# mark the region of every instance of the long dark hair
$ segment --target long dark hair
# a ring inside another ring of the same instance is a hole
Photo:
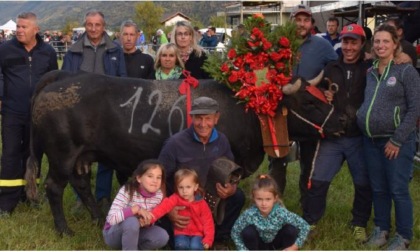
[[[165,175],[165,170],[162,162],[156,159],[149,159],[141,162],[133,173],[130,179],[126,182],[125,187],[125,191],[129,193],[130,199],[131,200],[134,193],[139,187],[140,186],[136,178],[140,176],[140,177],[144,175],[149,169],[152,169],[157,167],[161,169],[162,173],[161,190],[164,195],[166,194]]]

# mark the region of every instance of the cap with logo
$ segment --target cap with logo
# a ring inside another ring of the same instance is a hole
[[[305,5],[299,5],[295,7],[292,13],[293,18],[294,17],[299,14],[305,14],[309,16],[312,16],[312,11],[311,13],[310,7],[309,7]]]
[[[192,115],[197,115],[201,114],[202,115],[213,114],[219,111],[219,106],[217,101],[213,99],[208,97],[203,96],[198,98],[197,98],[193,101],[191,110],[189,114]]]
[[[360,26],[356,24],[352,24],[344,26],[340,34],[340,39],[348,37],[350,38],[357,39],[361,39],[361,38],[365,39],[366,37],[366,35],[363,28]]]

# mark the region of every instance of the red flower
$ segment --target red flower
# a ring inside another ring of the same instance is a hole
[[[288,39],[285,37],[281,37],[279,40],[279,45],[281,45],[283,47],[288,48],[290,47],[290,43],[289,39]]]
[[[252,31],[252,35],[253,35],[257,38],[255,39],[260,39],[264,37],[264,35],[261,30],[257,28],[253,28]]]
[[[286,66],[285,63],[281,62],[277,62],[275,65],[276,69],[279,71],[283,71],[284,70]]]
[[[227,63],[223,63],[220,68],[220,70],[224,73],[228,72],[229,70],[229,65],[228,67]]]
[[[255,72],[251,71],[253,72],[245,72],[244,77],[245,83],[254,84],[256,84],[254,83],[258,80],[257,79]]]
[[[262,13],[256,13],[255,15],[254,13],[252,17],[256,19],[259,18],[264,19],[264,17]]]
[[[262,41],[263,46],[263,50],[265,51],[269,50],[272,46],[272,45],[267,39],[263,38]]]
[[[238,81],[238,72],[236,71],[232,71],[230,76],[229,76],[228,80],[230,83],[234,83]]]
[[[270,53],[270,58],[274,61],[276,62],[281,60],[283,56],[282,55],[282,54],[274,52]]]
[[[229,59],[231,59],[235,58],[237,54],[235,49],[230,49],[227,55]]]
[[[234,66],[238,68],[244,67],[243,66],[244,62],[242,57],[238,57],[238,59],[237,57],[233,63]]]

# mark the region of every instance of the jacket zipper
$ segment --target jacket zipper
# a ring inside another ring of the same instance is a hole
[[[32,87],[32,57],[30,54],[28,58],[29,64],[29,85],[31,89]]]
[[[369,128],[369,120],[370,116],[374,101],[375,101],[378,90],[382,81],[385,79],[389,72],[391,63],[392,63],[392,59],[388,64],[380,78],[379,80],[377,76],[375,73],[371,72],[372,75],[376,78],[377,82],[377,83],[374,94],[368,109],[366,117],[366,122],[365,120],[366,126],[366,131],[369,137],[372,137],[372,135]],[[374,63],[374,67],[376,67],[379,65],[379,61],[378,61]],[[379,74],[379,70],[378,68],[378,72]]]

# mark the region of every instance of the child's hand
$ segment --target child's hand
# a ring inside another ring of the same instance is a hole
[[[298,246],[295,244],[293,244],[293,245],[284,249],[286,251],[295,251],[299,250]]]
[[[210,248],[209,244],[203,243],[203,246],[205,250],[208,250]]]
[[[143,218],[146,222],[146,223],[150,223],[150,221],[155,217],[150,212],[144,209],[139,209],[139,211],[137,213],[138,216]]]
[[[137,215],[139,210],[141,209],[140,206],[136,205],[135,204],[132,208],[131,206],[131,210],[133,214],[133,215]]]

